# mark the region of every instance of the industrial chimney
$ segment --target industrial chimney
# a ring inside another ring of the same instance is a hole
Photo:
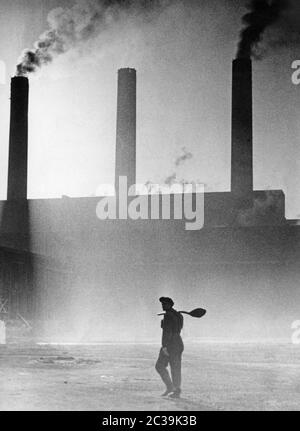
[[[119,180],[119,176],[126,176],[128,188],[136,183],[136,70],[131,68],[123,68],[118,71],[118,85],[117,108],[117,120],[116,143],[115,185],[117,191],[118,190]]]
[[[10,124],[9,149],[8,183],[7,196],[7,200],[27,200],[27,170],[28,148],[28,97],[29,87],[28,78],[21,76],[17,77],[13,77],[11,81],[11,101]]]
[[[247,197],[253,190],[253,144],[252,140],[253,136],[252,115],[252,64],[251,59],[245,58],[238,58],[233,61],[232,78],[232,148],[231,171],[231,192],[238,197]]]

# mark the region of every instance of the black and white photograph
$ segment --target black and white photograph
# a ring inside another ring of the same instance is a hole
[[[5,412],[99,412],[98,425],[86,429],[135,429],[143,423],[132,412],[148,412],[143,424],[178,429],[188,425],[199,429],[200,412],[300,411],[300,2],[296,0],[0,0],[0,417]]]

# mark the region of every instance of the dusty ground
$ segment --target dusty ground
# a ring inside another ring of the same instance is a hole
[[[300,410],[300,347],[291,345],[237,344],[210,344],[186,345],[183,363],[183,394],[181,400],[167,400],[160,397],[163,387],[154,369],[154,365],[159,346],[155,345],[118,345],[72,346],[9,345],[0,346],[0,377],[1,383],[0,410],[168,410]]]

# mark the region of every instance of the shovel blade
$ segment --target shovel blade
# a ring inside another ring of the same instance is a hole
[[[197,308],[197,309],[192,310],[189,314],[193,317],[199,318],[203,317],[206,313],[206,310],[201,308]]]

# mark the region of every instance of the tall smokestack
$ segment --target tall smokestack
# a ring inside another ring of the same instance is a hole
[[[233,61],[232,80],[232,149],[231,172],[231,192],[238,196],[244,196],[253,191],[253,144],[252,140],[253,136],[252,115],[252,64],[251,59],[245,58],[240,58]]]
[[[123,68],[118,71],[118,85],[117,108],[117,121],[116,144],[115,186],[118,191],[119,176],[126,176],[128,187],[136,183],[136,70],[131,68]]]
[[[8,184],[7,195],[7,200],[23,200],[27,199],[27,170],[28,148],[28,99],[29,87],[28,78],[19,76],[21,77],[13,77],[11,81],[11,100],[9,150]]]

